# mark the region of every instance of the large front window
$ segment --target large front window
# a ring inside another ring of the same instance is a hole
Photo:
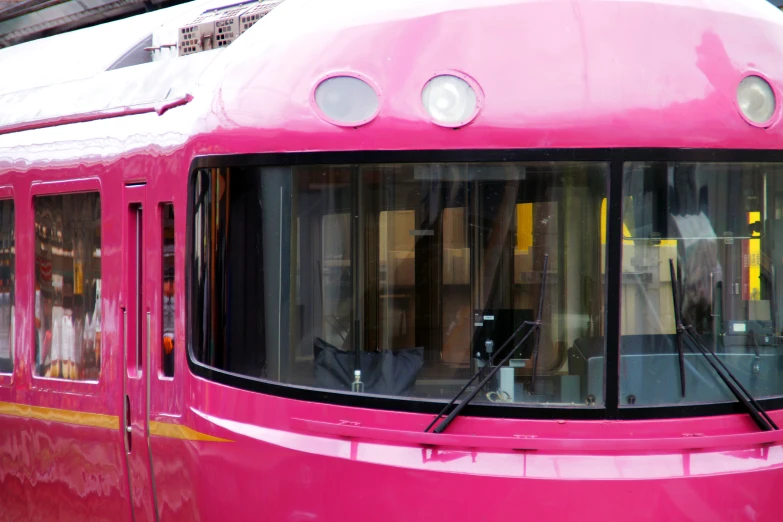
[[[442,163],[210,168],[196,171],[193,181],[191,323],[193,353],[199,362],[221,370],[261,380],[368,395],[445,399],[452,397],[474,373],[510,353],[510,359],[476,397],[476,402],[596,405],[603,390],[602,368],[593,369],[583,352],[603,356],[605,212],[608,165],[604,163]],[[541,334],[519,343],[527,329],[513,335],[521,323],[535,320],[543,296]],[[543,270],[545,257],[549,263],[544,284]]]
[[[783,166],[779,164],[735,163],[628,162],[624,163],[620,370],[620,405],[625,407],[686,403],[706,403],[736,400],[691,340],[675,329],[672,270],[682,283],[679,299],[683,326],[692,328],[756,399],[783,395],[783,359],[780,354],[782,313],[780,296],[783,288],[777,277],[783,271]],[[682,342],[682,365],[679,355]]]

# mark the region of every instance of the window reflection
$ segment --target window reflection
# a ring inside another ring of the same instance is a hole
[[[451,397],[487,360],[487,341],[499,348],[523,321],[531,320],[544,291],[544,325],[540,338],[536,386],[531,385],[533,341],[517,347],[511,362],[476,400],[592,405],[588,393],[590,376],[580,347],[590,345],[603,354],[603,257],[601,205],[606,196],[606,165],[596,163],[454,164],[298,166],[294,167],[209,169],[197,172],[193,197],[194,284],[192,298],[195,355],[205,363],[249,376],[287,383],[350,391],[357,376],[365,393],[443,399]],[[544,255],[549,257],[547,285],[541,288]]]
[[[680,383],[672,288],[669,264],[671,259],[682,280],[681,310],[684,324],[692,326],[756,398],[783,394],[780,366],[781,319],[777,296],[780,292],[776,277],[783,261],[783,244],[779,193],[783,193],[783,167],[775,164],[655,163],[626,163],[624,178],[623,257],[621,368],[621,403],[627,406],[728,401],[736,400],[703,357],[684,340],[686,393],[683,398]]]
[[[12,200],[0,200],[0,373],[12,373],[14,356],[14,314],[15,292],[15,280],[14,205]]]
[[[175,321],[175,262],[174,233],[174,211],[172,203],[161,205],[162,229],[162,322],[163,330],[161,355],[162,359],[161,366],[164,375],[170,377],[174,375]]]
[[[337,346],[350,346],[351,341],[348,337],[351,329],[352,317],[350,305],[352,292],[351,267],[350,213],[336,213],[325,215],[322,220],[323,256],[322,268],[320,269],[322,285],[320,289],[323,296],[323,325],[324,339],[328,342]]]
[[[36,270],[35,314],[36,332],[36,375],[73,380],[97,380],[100,370],[101,348],[101,270],[100,201],[98,193],[34,197]]]

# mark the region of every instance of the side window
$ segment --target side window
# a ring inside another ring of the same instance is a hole
[[[14,347],[14,314],[15,282],[14,278],[15,266],[14,221],[14,204],[12,200],[1,200],[0,205],[0,373],[13,373]]]
[[[174,376],[175,318],[175,250],[174,227],[174,209],[172,204],[163,204],[161,207],[162,223],[162,328],[162,335],[161,366],[164,376],[170,377]]]
[[[35,197],[33,202],[35,217],[35,322],[36,326],[35,347],[35,373],[40,376],[74,380],[97,380],[100,372],[101,348],[101,218],[100,198],[98,192]]]

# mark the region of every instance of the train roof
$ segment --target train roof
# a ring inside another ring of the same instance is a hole
[[[169,49],[158,47],[164,42],[176,41],[177,28],[207,9],[224,4],[225,0],[197,0],[185,4],[10,47],[0,50],[0,70],[21,73],[0,75],[0,132],[19,131],[48,121],[53,123],[70,115],[86,115],[154,103],[161,104],[187,90],[186,85],[194,81],[198,73],[212,57],[200,56],[191,60],[176,60],[176,54]],[[157,45],[157,51],[149,51]]]
[[[435,72],[457,70],[477,80],[485,97],[482,113],[470,127],[503,128],[492,146],[515,142],[522,146],[585,146],[591,141],[573,136],[563,142],[557,136],[599,120],[605,128],[609,119],[638,129],[638,118],[655,118],[690,111],[690,127],[725,116],[735,88],[726,75],[758,70],[776,85],[783,85],[783,14],[765,0],[577,0],[491,0],[479,3],[474,0],[402,0],[379,2],[360,0],[287,0],[228,47],[182,56],[159,46],[175,42],[179,28],[202,12],[227,4],[225,0],[199,0],[183,5],[0,50],[0,70],[21,72],[0,76],[0,148],[24,146],[57,136],[37,128],[71,123],[93,129],[99,135],[114,127],[86,124],[92,119],[127,115],[141,121],[148,140],[160,143],[160,135],[177,135],[176,144],[208,132],[254,137],[238,141],[251,151],[263,142],[264,150],[287,151],[293,146],[280,140],[297,133],[309,139],[305,149],[357,148],[355,129],[338,128],[318,118],[309,102],[315,84],[326,76],[354,70],[373,81],[384,109],[364,131],[386,138],[385,148],[414,147],[415,135],[388,131],[427,123],[419,106],[421,87]],[[460,138],[442,135],[429,141],[431,147],[464,147],[472,132],[465,128]],[[753,146],[772,147],[771,137],[746,135],[745,142]],[[153,47],[153,62],[134,65],[134,52],[149,53]],[[712,90],[722,92],[705,106],[690,105]],[[535,140],[510,136],[521,129],[539,132]],[[718,126],[735,130],[746,122],[721,122]],[[21,74],[23,64],[37,64],[31,75]]]

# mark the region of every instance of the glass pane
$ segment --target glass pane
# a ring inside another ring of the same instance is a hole
[[[734,397],[687,335],[676,335],[670,261],[681,281],[681,307],[683,324],[692,327],[703,343],[717,354],[754,397],[782,395],[780,313],[776,304],[780,289],[776,277],[783,261],[783,166],[775,164],[731,163],[626,163],[624,170],[623,261],[620,403],[627,406],[734,401]],[[680,341],[683,347],[685,387],[683,395],[679,353]]]
[[[197,172],[194,195],[194,349],[200,361],[240,374],[286,383],[372,394],[442,399],[451,398],[476,371],[485,371],[508,355],[510,359],[478,397],[476,401],[594,405],[603,387],[603,262],[602,203],[606,196],[606,165],[597,163],[316,165],[312,166],[216,169]],[[543,298],[541,334],[525,337]],[[544,283],[544,259],[549,259]]]
[[[339,346],[350,346],[351,341],[348,337],[352,322],[351,310],[352,302],[351,253],[350,230],[351,222],[349,213],[336,213],[323,216],[321,230],[323,240],[323,256],[321,267],[318,271],[323,282],[321,290],[323,294],[323,322],[322,326],[325,340]]]
[[[34,197],[36,266],[36,375],[73,380],[97,380],[100,372],[101,340],[101,272],[100,199],[97,193]]]
[[[172,204],[165,204],[161,206],[162,226],[162,305],[163,329],[161,357],[162,357],[161,366],[164,375],[170,377],[174,375],[175,317],[175,267],[174,228],[174,210]]]
[[[0,373],[12,373],[14,357],[14,326],[15,280],[14,205],[13,200],[0,200],[0,207]]]

